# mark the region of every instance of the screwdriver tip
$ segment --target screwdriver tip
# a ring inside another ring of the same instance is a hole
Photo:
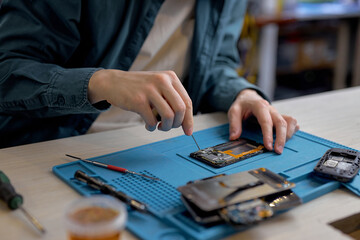
[[[161,179],[154,177],[153,177],[140,173],[128,170],[125,172],[132,174],[147,178],[152,180],[156,180],[157,181]]]
[[[201,150],[201,149],[198,144],[193,135],[193,133],[191,136],[193,139],[195,143],[199,150]]]
[[[145,177],[150,179],[153,180],[159,181],[161,179],[158,178],[149,176],[144,174],[139,174],[143,177]]]
[[[30,221],[34,226],[37,229],[43,234],[47,233],[46,232],[45,229],[36,218],[31,215],[24,207],[20,206],[19,208],[25,215]]]

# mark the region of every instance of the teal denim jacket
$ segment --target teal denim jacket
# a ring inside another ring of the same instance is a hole
[[[109,106],[104,102],[94,105],[88,101],[87,90],[89,79],[95,71],[104,68],[128,70],[138,53],[152,26],[163,1],[155,0],[89,0],[85,1],[75,0],[28,0],[4,0],[0,9],[0,147],[10,146],[84,134],[100,112]],[[189,77],[183,82],[193,102],[194,112],[227,111],[238,93],[245,88],[259,89],[237,75],[235,70],[239,63],[237,44],[246,7],[246,0],[197,0],[195,14],[196,19],[191,50],[191,59]]]

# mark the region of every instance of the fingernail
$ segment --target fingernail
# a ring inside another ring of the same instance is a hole
[[[237,136],[239,131],[237,129],[233,127],[231,127],[230,130],[230,138],[236,138],[236,136]]]
[[[187,129],[185,133],[186,135],[191,136],[193,132],[193,128],[191,127]]]
[[[145,128],[149,131],[154,131],[156,128],[156,126],[145,125]]]
[[[277,152],[280,153],[284,152],[283,151],[284,146],[283,145],[279,145],[277,148]]]
[[[266,147],[268,150],[272,150],[273,147],[273,143],[272,142],[268,142],[266,146]]]

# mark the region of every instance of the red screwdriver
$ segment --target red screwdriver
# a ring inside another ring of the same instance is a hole
[[[156,178],[142,174],[123,168],[112,165],[106,164],[99,162],[86,159],[81,158],[67,154],[64,154],[67,156],[76,159],[93,164],[101,167],[109,169],[120,172],[124,173],[128,173],[137,175],[148,178],[154,180],[158,180],[160,179]]]

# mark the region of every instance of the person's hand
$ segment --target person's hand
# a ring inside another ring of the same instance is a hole
[[[150,131],[155,130],[158,122],[153,112],[157,112],[161,117],[161,122],[157,129],[165,131],[182,126],[186,135],[191,135],[193,131],[193,123],[192,102],[185,89],[180,81],[174,72],[170,71],[147,72],[143,71],[139,72],[130,72],[110,69],[108,70],[100,70],[94,73],[89,82],[88,91],[88,97],[91,103],[96,103],[105,100],[111,104],[120,108],[138,113],[144,120],[146,124],[146,128]]]
[[[247,89],[240,92],[236,99],[231,106],[228,112],[228,116],[230,125],[230,140],[234,140],[240,137],[242,130],[242,121],[253,115],[256,117],[262,132],[264,145],[268,150],[272,150],[273,146],[273,127],[276,131],[276,139],[274,149],[276,153],[281,154],[283,150],[286,140],[290,139],[297,130],[299,130],[299,126],[295,118],[288,116],[279,114],[277,110],[272,106],[255,91],[250,89]]]

